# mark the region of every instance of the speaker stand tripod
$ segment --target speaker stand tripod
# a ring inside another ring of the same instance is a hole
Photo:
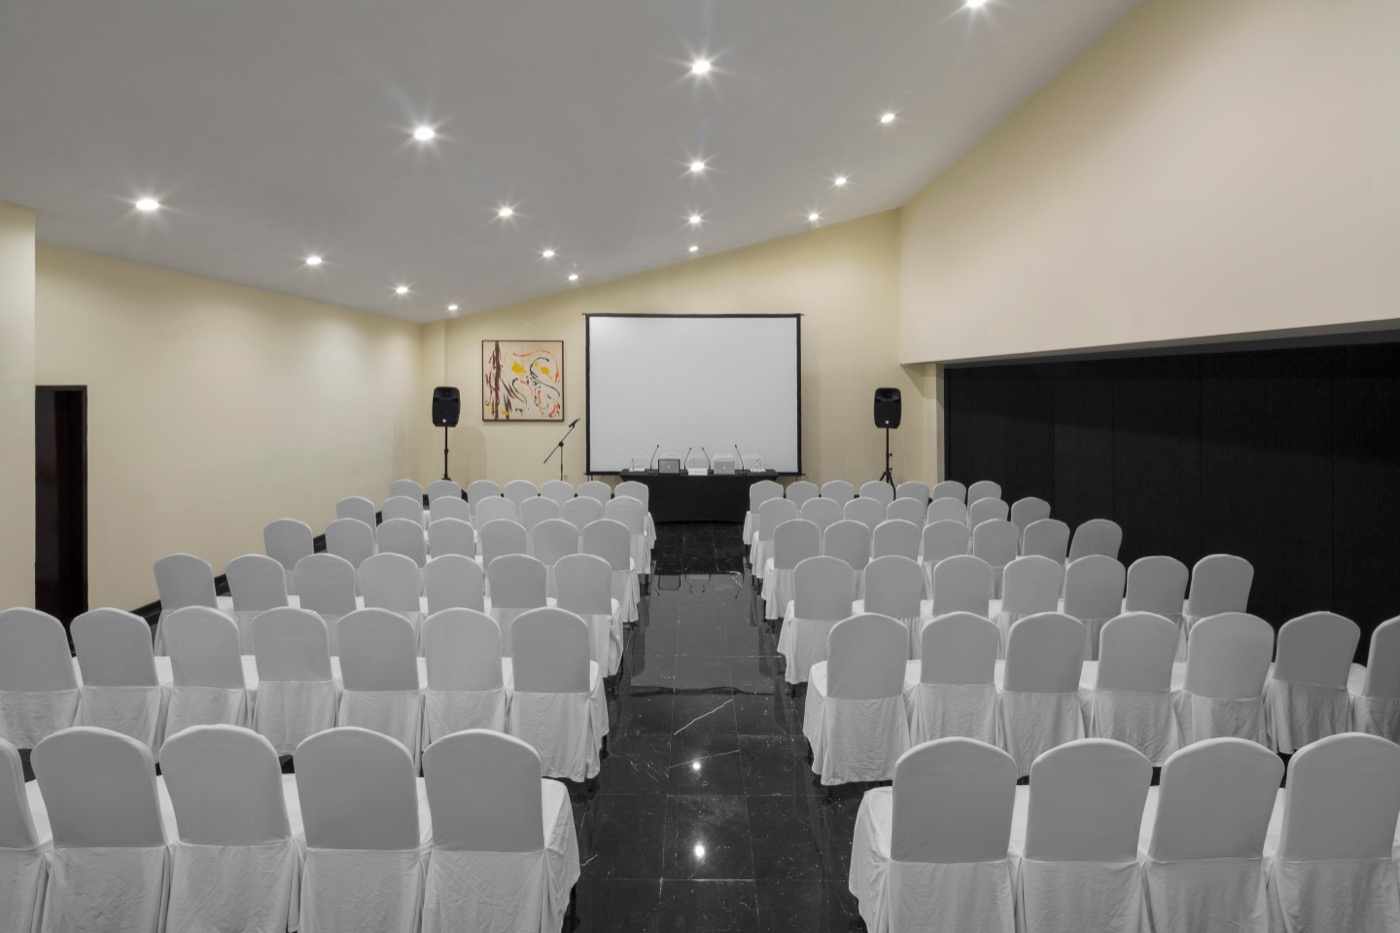
[[[885,427],[885,467],[883,472],[879,478],[879,480],[888,484],[893,488],[895,485],[891,464],[892,455],[890,449],[890,427]]]
[[[449,480],[450,478],[448,471],[448,458],[449,454],[448,441],[448,425],[443,425],[444,437],[444,446],[443,450],[444,462],[444,467],[443,480]]]

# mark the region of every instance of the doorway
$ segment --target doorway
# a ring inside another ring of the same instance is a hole
[[[35,608],[56,616],[66,625],[88,608],[86,386],[37,386],[35,398],[36,478]]]

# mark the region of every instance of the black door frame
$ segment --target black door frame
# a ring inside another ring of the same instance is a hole
[[[88,466],[87,435],[88,387],[84,385],[35,385],[36,418],[40,397],[46,393],[54,395],[65,394],[76,396],[79,409],[80,430],[75,450],[64,450],[69,455],[76,455],[77,463],[71,466],[72,475],[67,477],[71,482],[79,484],[82,494],[76,497],[78,514],[72,518],[70,526],[60,520],[76,540],[63,542],[60,546],[66,551],[71,551],[72,566],[67,568],[74,579],[64,580],[64,587],[79,587],[70,599],[65,599],[62,609],[82,611],[89,609],[88,512]],[[36,423],[36,554],[40,544],[38,537],[45,525],[40,522],[41,481],[37,473],[38,436]],[[38,581],[36,572],[35,607],[45,609],[39,603]],[[63,620],[66,624],[75,612],[63,611]]]

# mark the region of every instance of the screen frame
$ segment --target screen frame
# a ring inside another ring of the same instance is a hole
[[[591,477],[597,475],[619,475],[615,472],[595,471],[592,462],[591,439],[591,331],[589,323],[592,318],[665,318],[688,319],[771,319],[792,318],[795,325],[797,428],[797,462],[795,471],[762,471],[769,474],[788,477],[805,475],[803,471],[802,390],[802,313],[729,313],[715,314],[681,313],[670,314],[662,313],[585,313],[585,443],[586,457],[585,474]]]

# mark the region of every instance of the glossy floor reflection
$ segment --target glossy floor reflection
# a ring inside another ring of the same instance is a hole
[[[776,650],[776,624],[764,623],[755,590],[744,571],[737,525],[674,525],[659,528],[655,568],[640,622],[629,631],[623,666],[610,701],[611,735],[596,786],[571,786],[583,869],[570,928],[574,931],[864,931],[846,886],[852,831],[863,786],[824,791],[811,773],[806,742],[801,735],[801,699],[788,696]]]

